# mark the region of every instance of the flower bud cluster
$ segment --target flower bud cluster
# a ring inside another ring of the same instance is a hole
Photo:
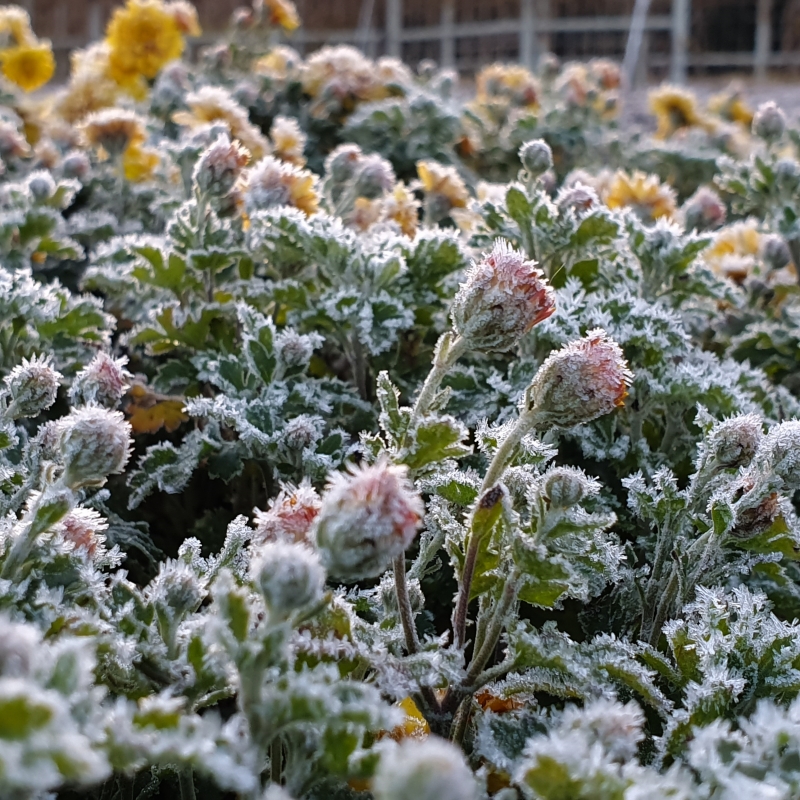
[[[503,352],[515,347],[522,336],[538,323],[548,318],[555,310],[554,291],[534,262],[525,259],[524,255],[502,240],[498,240],[490,253],[472,266],[454,299],[451,311],[454,329],[475,350]]]
[[[387,569],[395,557],[403,553],[415,538],[424,509],[423,503],[409,483],[405,468],[381,462],[371,466],[355,468],[345,474],[334,474],[322,499],[322,504],[316,524],[315,539],[325,568],[332,576],[348,581],[377,576]]]
[[[594,329],[581,339],[548,356],[537,373],[527,394],[527,411],[535,413],[541,422],[560,427],[570,427],[591,421],[622,406],[633,377],[620,347],[601,329]]]

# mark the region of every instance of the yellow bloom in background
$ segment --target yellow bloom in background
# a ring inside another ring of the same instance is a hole
[[[494,63],[483,68],[479,73],[476,80],[477,92],[477,98],[481,103],[498,98],[504,98],[510,100],[513,104],[528,107],[534,107],[538,105],[540,92],[538,81],[532,73],[525,66]]]
[[[85,118],[88,114],[115,105],[120,91],[119,85],[108,77],[108,46],[104,43],[98,43],[84,50],[75,51],[71,55],[71,74],[68,86],[56,95],[53,112],[67,123],[76,124]]]
[[[106,38],[109,48],[109,75],[121,85],[128,88],[139,75],[149,80],[155,78],[166,64],[182,55],[184,47],[184,41],[177,19],[160,0],[129,0],[125,7],[116,10],[108,26]]]
[[[270,138],[272,142],[274,154],[281,159],[298,166],[305,166],[306,160],[303,155],[306,144],[307,137],[302,131],[296,119],[282,116],[277,116],[273,122],[270,132]]]
[[[4,50],[0,54],[3,75],[26,92],[34,91],[49,82],[55,72],[55,61],[49,41],[29,44],[23,44]]]
[[[6,36],[12,45],[32,44],[36,42],[36,38],[31,28],[30,16],[23,8],[14,5],[0,7],[0,36]]]
[[[384,203],[384,211],[386,218],[396,223],[404,235],[410,238],[414,237],[418,228],[420,204],[411,191],[402,183],[398,183],[391,194],[387,197]]]
[[[184,125],[193,128],[216,122],[226,122],[232,136],[245,146],[254,159],[259,159],[270,151],[269,143],[258,128],[250,122],[247,111],[233,99],[227,91],[221,87],[204,86],[200,89],[187,95],[186,102],[190,110],[177,112],[173,115],[173,121],[180,125]]]
[[[446,215],[451,208],[465,208],[469,199],[469,194],[465,185],[457,171],[452,167],[443,165],[436,162],[424,160],[417,162],[417,172],[422,188],[429,199],[447,208],[442,211]]]
[[[650,92],[648,96],[650,109],[657,119],[658,127],[656,135],[660,138],[667,138],[673,135],[678,130],[695,127],[710,128],[708,121],[703,118],[699,111],[695,94],[675,86],[665,85]]]
[[[264,5],[265,10],[268,16],[268,23],[275,27],[279,27],[288,32],[296,30],[300,25],[300,18],[295,5],[291,0],[265,0]]]
[[[292,48],[284,45],[280,45],[275,47],[267,54],[256,60],[253,66],[253,71],[257,74],[276,80],[284,80],[299,69],[302,59],[299,53]]]
[[[708,102],[708,111],[728,121],[738,123],[747,128],[751,127],[754,113],[743,97],[742,90],[736,85],[727,90],[711,97]]]
[[[245,203],[248,213],[257,210],[286,205],[293,206],[309,216],[317,212],[319,205],[319,194],[317,188],[317,177],[309,171],[281,161],[271,156],[266,156],[248,170],[242,182]]]
[[[95,147],[102,147],[110,156],[118,156],[132,146],[140,145],[145,139],[146,134],[144,120],[134,112],[117,108],[109,108],[90,115],[81,128],[83,134],[88,144]]]
[[[642,218],[649,221],[664,217],[672,219],[676,210],[676,194],[670,186],[661,183],[657,176],[637,171],[630,175],[619,170],[611,180],[604,198],[609,208],[618,208],[627,207],[632,209]]]
[[[728,226],[719,231],[710,246],[703,254],[704,259],[714,272],[739,283],[745,280],[755,267],[759,255],[762,242],[762,235],[759,231],[757,220],[749,219]]]
[[[150,178],[153,172],[160,162],[160,158],[158,152],[149,148],[144,148],[137,144],[133,144],[126,149],[123,155],[122,162],[125,178],[132,182],[141,182]]]

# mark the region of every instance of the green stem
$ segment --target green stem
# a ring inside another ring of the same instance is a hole
[[[280,785],[281,783],[283,771],[283,748],[281,739],[277,737],[271,742],[269,749],[270,773],[270,779],[272,783]]]
[[[456,713],[451,730],[451,740],[456,744],[461,745],[465,737],[471,715],[472,707],[471,703],[472,701],[471,696],[467,696],[461,703]]]
[[[452,337],[452,333],[448,332],[442,335],[437,343],[433,365],[423,385],[412,409],[412,420],[416,420],[428,412],[443,379],[455,363],[467,350],[467,343],[462,336],[457,336],[448,341],[448,337]],[[446,348],[445,353],[441,351]]]
[[[404,633],[406,644],[406,648],[409,654],[416,654],[419,650],[419,641],[415,624],[413,611],[410,600],[408,589],[406,571],[405,554],[402,553],[394,559],[394,570],[395,586],[400,618]]]
[[[185,767],[178,772],[178,776],[180,795],[181,800],[196,800],[196,796],[194,784],[193,771],[192,767]]]

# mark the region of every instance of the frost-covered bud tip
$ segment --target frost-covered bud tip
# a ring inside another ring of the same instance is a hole
[[[786,124],[786,117],[784,113],[775,102],[771,101],[759,106],[753,118],[752,129],[754,134],[768,142],[775,141],[781,138],[785,130]]]
[[[385,159],[376,154],[365,155],[361,160],[355,183],[355,188],[358,195],[370,199],[376,199],[392,189],[396,180],[394,171],[391,164]]]
[[[789,265],[792,261],[791,253],[787,244],[783,237],[773,234],[763,236],[761,240],[761,254],[766,264],[773,270],[779,270]]]
[[[14,419],[35,417],[54,403],[62,376],[52,367],[48,358],[33,357],[31,360],[23,359],[22,363],[14,368],[4,380],[10,400],[6,413],[8,417]]]
[[[395,557],[403,553],[415,538],[424,509],[422,501],[409,484],[405,468],[380,462],[375,465],[355,468],[348,473],[338,473],[334,475],[322,500],[322,506],[316,523],[315,538],[324,566],[331,575],[343,580],[356,580],[377,576],[387,569]]]
[[[542,139],[528,141],[520,147],[519,155],[522,165],[531,177],[535,178],[540,176],[553,167],[553,155],[550,146]]]
[[[555,310],[554,291],[534,262],[529,260],[503,240],[498,240],[490,253],[472,266],[454,299],[451,311],[454,329],[476,350],[504,352],[517,345],[520,338],[538,323],[548,318]]]
[[[623,405],[633,375],[628,367],[620,347],[602,329],[594,329],[582,338],[549,355],[536,374],[529,391],[530,411],[534,411],[543,422],[561,427],[569,427],[588,422],[606,414]]]
[[[553,467],[545,474],[543,487],[546,497],[550,500],[551,506],[559,508],[569,508],[578,504],[587,496],[595,493],[595,486],[580,469],[569,467]]]
[[[193,178],[200,192],[220,197],[228,193],[233,187],[250,157],[249,152],[237,142],[233,141],[225,134],[221,134],[214,142],[201,153],[194,170]]]
[[[756,453],[763,436],[763,422],[756,414],[747,414],[722,421],[714,426],[708,437],[708,452],[720,468],[735,468],[749,465]]]
[[[255,585],[262,595],[271,612],[283,616],[306,607],[321,599],[325,578],[318,554],[305,545],[274,541],[259,546],[251,563],[251,575]]]
[[[700,187],[686,202],[683,207],[684,222],[686,230],[704,230],[716,228],[723,224],[726,218],[726,207],[718,194],[708,187]]]
[[[120,401],[130,385],[131,374],[125,367],[128,358],[115,359],[103,352],[98,352],[92,361],[76,375],[70,390],[70,400],[73,405],[82,405],[95,404],[108,408],[114,408]]]

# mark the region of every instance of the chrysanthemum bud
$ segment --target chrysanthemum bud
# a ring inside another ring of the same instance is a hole
[[[145,142],[145,129],[144,120],[133,111],[117,108],[107,108],[90,114],[82,124],[81,128],[85,138],[90,145],[102,147],[110,156],[119,156],[131,145]]]
[[[383,754],[373,785],[374,800],[477,800],[478,794],[476,781],[459,748],[447,741],[432,736],[423,740],[408,738]]]
[[[775,102],[771,101],[759,106],[753,118],[752,129],[754,134],[768,142],[776,141],[781,138],[785,130],[786,124],[786,117],[784,113]]]
[[[780,478],[791,489],[800,488],[800,420],[788,420],[772,428],[764,438],[758,450],[757,457],[762,464]]]
[[[91,163],[88,157],[83,151],[73,150],[66,154],[63,159],[61,166],[64,177],[77,179],[82,181],[87,178],[91,170]]]
[[[92,361],[76,375],[70,390],[70,400],[72,405],[82,405],[95,404],[108,408],[115,408],[127,390],[133,376],[125,367],[128,358],[114,359],[104,352],[98,352]]]
[[[287,422],[282,435],[282,443],[290,449],[300,451],[314,446],[321,439],[323,422],[321,418],[314,415],[300,414]]]
[[[269,542],[259,547],[257,553],[251,564],[251,575],[255,585],[262,595],[270,611],[280,616],[284,616],[306,607],[319,600],[322,595],[325,577],[318,554],[305,545],[282,542]]]
[[[762,438],[762,421],[756,414],[747,414],[722,421],[714,425],[708,437],[707,448],[708,453],[720,468],[735,468],[749,465],[756,453]]]
[[[353,177],[360,162],[363,156],[361,149],[356,144],[342,144],[333,150],[327,158],[325,162],[325,173],[337,184],[345,183]]]
[[[781,236],[775,235],[764,235],[761,240],[761,253],[764,260],[771,270],[779,270],[789,265],[792,261],[791,253],[786,242]]]
[[[775,165],[774,171],[776,182],[781,188],[790,193],[796,191],[800,185],[800,163],[796,160],[792,158],[780,158]]]
[[[553,507],[566,509],[578,504],[586,497],[595,493],[596,486],[592,483],[580,469],[569,467],[554,467],[547,471],[544,477],[544,492]]]
[[[195,611],[203,600],[203,593],[197,576],[190,566],[181,560],[169,560],[161,563],[158,574],[151,585],[150,591],[152,599],[162,610],[174,617],[181,617],[188,613]]]
[[[612,411],[623,404],[633,376],[628,367],[620,347],[602,329],[594,329],[582,338],[549,355],[536,374],[528,394],[530,410],[534,410],[542,422],[561,427],[569,427],[591,421]]]
[[[41,202],[50,199],[54,193],[56,188],[55,182],[52,177],[49,171],[43,170],[37,170],[30,175],[27,180],[27,186],[34,200]]]
[[[553,166],[553,157],[551,148],[543,139],[528,141],[520,147],[519,156],[522,164],[530,176],[533,178],[539,177]]]
[[[334,475],[322,500],[322,506],[316,525],[316,544],[320,551],[323,564],[330,574],[343,580],[356,580],[380,575],[390,564],[395,557],[403,553],[415,537],[424,509],[422,502],[407,481],[405,468],[379,463],[371,466],[352,469],[348,474],[338,473]]]
[[[578,213],[582,213],[597,207],[600,201],[596,191],[589,186],[579,182],[571,186],[562,190],[559,194],[556,201],[559,208],[563,211],[572,210]]]
[[[387,160],[376,154],[371,154],[363,157],[360,162],[355,183],[355,189],[357,194],[368,199],[376,199],[392,189],[396,180],[393,168]]]
[[[555,310],[554,292],[534,262],[525,259],[524,255],[502,240],[498,240],[489,254],[472,266],[454,299],[451,311],[454,329],[476,350],[504,352],[516,346],[522,336],[538,323],[549,317]]]
[[[316,341],[309,336],[298,333],[292,329],[285,329],[276,336],[275,349],[281,361],[286,368],[303,368],[307,366],[313,354]]]
[[[308,541],[309,534],[321,507],[321,500],[315,489],[309,483],[305,482],[296,487],[288,486],[284,487],[276,498],[271,501],[267,511],[255,510],[256,541],[285,541],[300,543]]]
[[[10,398],[10,402],[5,415],[13,419],[36,417],[54,403],[62,376],[52,367],[48,358],[39,359],[35,357],[30,360],[23,359],[22,363],[14,368],[4,380]]]
[[[708,187],[700,187],[686,202],[683,207],[684,222],[686,230],[698,230],[702,231],[717,228],[725,222],[726,216],[726,207],[718,194]]]
[[[61,430],[60,443],[61,456],[65,466],[63,477],[64,484],[71,489],[102,484],[108,475],[122,472],[130,456],[131,428],[121,413],[91,406],[72,410],[69,416],[58,422]]]
[[[57,523],[56,528],[65,541],[72,543],[77,550],[82,551],[91,557],[97,552],[98,546],[106,539],[103,533],[108,527],[108,523],[99,513],[92,509],[80,507],[71,510]]]
[[[195,166],[193,178],[200,192],[219,197],[226,195],[233,187],[250,157],[248,151],[237,142],[232,142],[227,135],[222,134],[201,154]]]

